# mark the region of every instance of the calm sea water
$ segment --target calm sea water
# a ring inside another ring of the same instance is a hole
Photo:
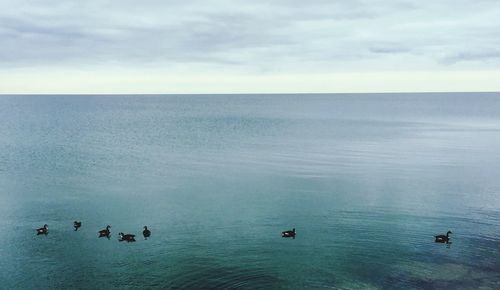
[[[89,288],[254,289],[392,289],[424,288],[457,289],[500,289],[500,94],[484,94],[225,95],[107,96],[0,96],[0,289]],[[144,224],[152,230],[152,237],[146,241],[140,236],[135,243],[117,242],[119,231],[140,235]],[[452,230],[452,244],[435,244],[432,236]],[[97,238],[97,231],[111,224],[112,239]],[[282,239],[280,232],[296,227],[297,239]],[[36,236],[35,229],[46,223],[50,226],[48,236]],[[84,224],[78,232],[73,231],[72,222],[80,219]]]

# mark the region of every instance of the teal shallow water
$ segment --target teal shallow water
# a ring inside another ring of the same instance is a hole
[[[380,94],[334,95],[70,96],[0,96],[0,232],[4,233],[0,246],[0,289],[87,288],[255,289],[284,288],[393,289],[414,288],[500,288],[500,95],[493,94]],[[140,233],[145,224],[152,230],[152,238],[127,244],[117,242],[117,232]],[[451,245],[434,244],[432,235],[453,230]],[[280,232],[293,227],[298,231],[296,240],[280,238]],[[97,231],[112,224],[111,240],[97,238]],[[48,223],[50,234],[36,237],[34,229]],[[81,231],[72,231],[72,220],[83,220]]]

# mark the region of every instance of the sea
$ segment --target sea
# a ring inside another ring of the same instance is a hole
[[[500,289],[500,93],[392,93],[388,94],[124,95],[0,95],[0,289]],[[433,236],[451,231],[449,243],[436,243]],[[136,235],[136,242],[119,241],[119,232]],[[283,238],[280,232],[296,228],[296,238]],[[111,225],[111,236],[98,238],[98,231]],[[46,224],[50,227],[47,235],[37,235],[36,230]],[[145,225],[151,230],[151,237],[145,240],[141,233]],[[73,228],[73,221],[82,221],[82,226],[77,232]]]

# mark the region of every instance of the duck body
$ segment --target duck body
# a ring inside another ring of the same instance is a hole
[[[37,235],[41,235],[42,234],[47,235],[48,233],[48,225],[46,224],[41,228],[36,229],[37,233]]]
[[[435,242],[438,243],[449,243],[450,238],[449,235],[449,234],[453,234],[452,233],[451,231],[448,231],[445,236],[444,234],[441,235],[436,235],[435,238]]]
[[[135,235],[131,234],[125,234],[122,232],[120,233],[119,234],[119,241],[135,242],[136,241],[135,239]]]
[[[151,232],[147,227],[148,226],[144,226],[143,235],[146,240],[149,236],[150,238]]]
[[[82,224],[80,220],[80,222],[76,221],[74,221],[74,228],[76,232],[79,228],[80,228]]]
[[[292,230],[283,231],[282,233],[282,237],[286,238],[290,238],[291,237],[294,239],[296,235],[296,232],[294,227]]]
[[[99,232],[99,237],[108,237],[109,239],[110,233],[111,233],[109,229],[112,227],[108,225],[105,229],[99,231],[98,234]]]

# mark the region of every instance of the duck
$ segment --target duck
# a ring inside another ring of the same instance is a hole
[[[110,225],[106,225],[108,226],[104,229],[99,231],[98,234],[99,232],[99,237],[108,237],[109,239],[110,231],[109,229],[112,227]]]
[[[287,238],[291,237],[294,238],[295,238],[296,234],[296,231],[294,227],[292,230],[283,231],[282,233],[282,237]]]
[[[45,225],[41,228],[36,229],[37,233],[37,235],[41,235],[42,234],[47,235],[48,233],[48,226],[47,224],[43,224]]]
[[[146,240],[149,236],[150,238],[151,232],[147,227],[148,226],[144,226],[143,235]]]
[[[131,234],[125,234],[122,232],[120,232],[119,235],[119,241],[135,242],[136,241],[135,239],[135,235]]]
[[[440,235],[436,235],[435,238],[435,242],[438,243],[449,243],[449,234],[453,234],[451,233],[453,232],[449,231],[445,234],[447,235],[442,234]]]
[[[80,222],[76,221],[74,221],[74,227],[76,232],[79,228],[80,228],[82,223],[81,224],[81,220]]]

